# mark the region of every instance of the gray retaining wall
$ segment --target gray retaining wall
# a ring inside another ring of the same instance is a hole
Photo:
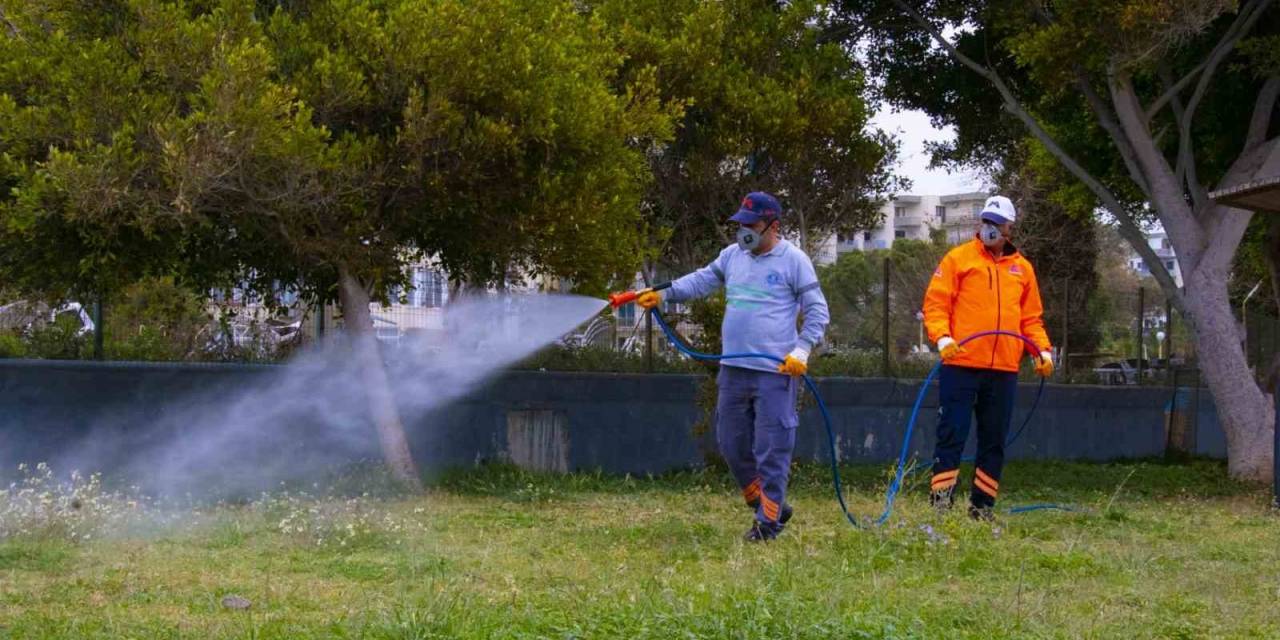
[[[692,431],[701,414],[696,401],[702,378],[696,376],[589,373],[506,372],[458,402],[425,415],[406,416],[414,455],[426,469],[439,469],[501,459],[553,470],[600,469],[615,473],[655,473],[697,465],[713,445],[708,437],[696,438]],[[232,395],[247,385],[261,384],[284,369],[272,366],[0,360],[0,468],[10,469],[19,462],[56,461],[87,442],[103,453],[95,463],[105,468],[156,441],[183,437],[181,424],[168,424],[164,416],[178,413],[188,400]],[[1048,385],[1030,426],[1009,452],[1012,458],[1107,460],[1161,455],[1166,447],[1166,410],[1172,399],[1172,389]],[[828,378],[818,384],[830,410],[843,460],[880,463],[896,458],[920,382],[877,379]],[[344,418],[358,438],[345,433],[335,455],[335,438],[314,428],[316,420],[305,411],[277,423],[259,453],[281,463],[307,458],[333,465],[345,459],[377,457],[377,444],[358,407]],[[1226,452],[1210,394],[1183,389],[1177,405],[1197,412],[1194,453],[1220,457]],[[819,413],[809,398],[803,411],[796,457],[825,460],[828,446]],[[931,390],[923,405],[911,448],[923,458],[929,455],[936,412],[936,390]],[[1019,425],[1037,393],[1035,384],[1021,386],[1013,427]]]

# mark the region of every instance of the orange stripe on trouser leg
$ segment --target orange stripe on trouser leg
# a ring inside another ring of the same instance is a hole
[[[994,498],[996,498],[998,494],[997,488],[993,487],[988,484],[980,477],[975,476],[974,481],[974,487]]]
[[[977,468],[975,475],[975,480],[981,480],[983,481],[994,490],[998,490],[999,486],[999,482],[986,473],[981,468]]]
[[[758,478],[742,489],[742,494],[745,500],[749,503],[753,502],[758,499],[761,493],[761,480]]]
[[[762,513],[767,520],[772,521],[777,521],[779,516],[779,505],[767,496],[762,494],[761,497],[761,507]]]
[[[950,488],[956,484],[958,475],[958,470],[952,470],[944,472],[938,473],[933,476],[931,482],[931,489],[935,491]]]

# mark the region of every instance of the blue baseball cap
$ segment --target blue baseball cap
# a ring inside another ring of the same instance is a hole
[[[778,219],[783,213],[779,202],[773,195],[763,192],[751,192],[743,199],[739,210],[729,220],[743,224],[752,224],[767,219],[771,220]]]

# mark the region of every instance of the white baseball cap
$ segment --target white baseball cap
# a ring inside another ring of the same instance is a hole
[[[981,213],[981,219],[997,224],[1013,223],[1016,219],[1016,210],[1010,199],[1004,196],[997,195],[989,197],[986,201]]]

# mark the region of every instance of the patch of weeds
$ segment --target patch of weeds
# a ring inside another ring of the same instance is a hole
[[[206,547],[210,549],[226,549],[242,547],[248,538],[245,529],[245,524],[239,519],[231,519],[221,521],[214,525],[208,535]]]
[[[43,541],[15,540],[17,541],[0,542],[0,571],[17,570],[56,573],[61,572],[73,555],[72,548],[64,542],[56,541]]]
[[[726,471],[722,476],[717,472],[704,469],[675,471],[657,475],[607,474],[598,470],[564,474],[530,471],[509,465],[487,465],[474,472],[456,472],[441,483],[441,487],[455,493],[492,496],[520,502],[541,502],[565,500],[590,495],[630,495],[640,493],[676,493],[689,494],[729,489],[731,480]]]
[[[306,494],[283,493],[267,495],[251,505],[250,509],[261,513],[272,520],[272,525],[277,532],[306,545],[351,549],[378,548],[402,544],[408,534],[425,534],[427,528],[420,519],[409,517],[393,512],[389,503],[368,496],[341,500],[320,500]],[[413,515],[422,514],[426,509],[419,507],[414,510]]]
[[[1034,558],[1035,565],[1040,568],[1057,572],[1069,572],[1076,575],[1093,575],[1099,572],[1098,562],[1092,556],[1080,551],[1067,551],[1059,553],[1042,551]]]
[[[1205,622],[1201,619],[1207,608],[1204,603],[1190,598],[1182,594],[1175,594],[1162,600],[1159,604],[1161,622],[1158,637],[1178,640],[1188,640],[1213,636],[1211,630]]]
[[[327,567],[332,574],[360,582],[384,581],[393,574],[394,569],[382,563],[347,557],[338,557],[328,562]]]
[[[1130,517],[1127,511],[1113,507],[1105,513],[1105,517],[1108,521],[1115,522],[1130,522]]]
[[[39,463],[34,468],[22,463],[18,468],[21,479],[0,490],[0,541],[17,538],[63,540],[75,543],[88,541],[106,530],[118,531],[126,529],[140,519],[164,519],[160,513],[150,508],[151,503],[141,496],[105,490],[99,474],[85,476],[73,471],[66,481],[58,479],[47,463]]]

